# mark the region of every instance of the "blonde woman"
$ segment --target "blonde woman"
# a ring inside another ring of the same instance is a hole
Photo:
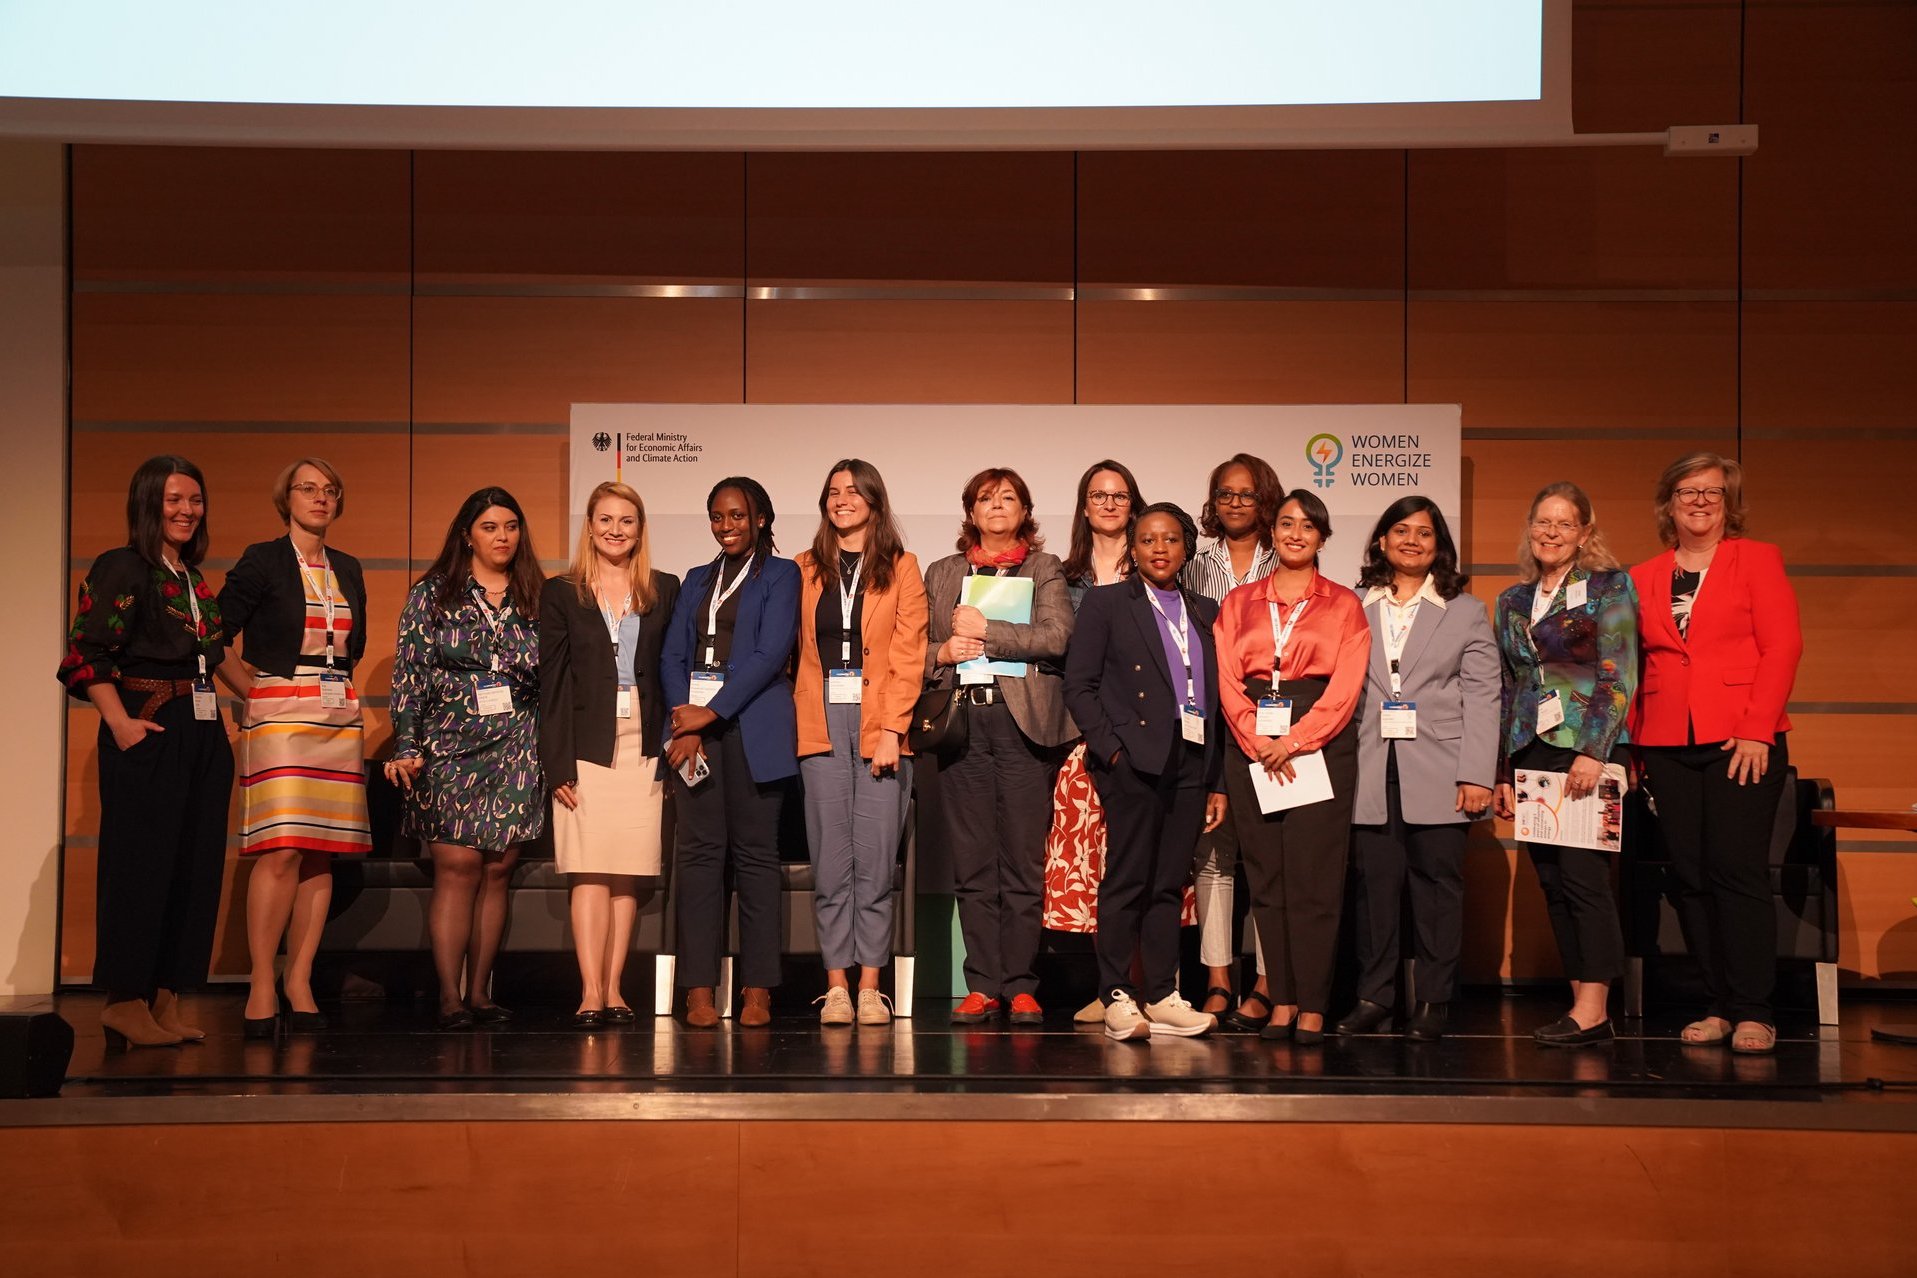
[[[557,869],[569,876],[571,921],[583,992],[573,1021],[578,1028],[630,1023],[637,1018],[621,992],[621,979],[640,902],[639,880],[660,874],[664,777],[663,760],[648,748],[663,738],[666,711],[659,678],[660,651],[679,586],[677,577],[651,568],[645,509],[639,494],[622,483],[604,482],[592,490],[570,568],[545,584],[539,615],[540,759],[552,797]]]

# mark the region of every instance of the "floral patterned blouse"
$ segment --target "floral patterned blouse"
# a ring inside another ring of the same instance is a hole
[[[511,734],[515,720],[531,721],[538,703],[536,610],[523,612],[509,599],[493,609],[496,625],[490,624],[478,603],[479,585],[469,577],[461,603],[448,613],[436,603],[441,581],[431,577],[412,587],[400,619],[392,682],[391,712],[395,738],[394,758],[447,758],[480,752]],[[511,690],[513,711],[510,715],[478,715],[475,690],[482,677],[491,678],[496,654],[498,676]]]
[[[223,626],[217,598],[197,568],[188,566],[186,579],[166,567],[151,563],[130,546],[107,551],[94,561],[80,587],[76,611],[58,676],[73,696],[83,698],[91,684],[119,681],[124,677],[168,679],[192,678],[198,673],[198,657],[204,657],[209,675],[225,655]]]

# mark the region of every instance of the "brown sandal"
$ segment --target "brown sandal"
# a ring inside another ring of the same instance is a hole
[[[1687,1045],[1713,1045],[1722,1043],[1731,1036],[1732,1030],[1729,1021],[1722,1017],[1708,1016],[1685,1026],[1680,1035],[1681,1041]]]
[[[1758,1022],[1740,1022],[1731,1037],[1731,1051],[1740,1054],[1767,1054],[1774,1051],[1776,1044],[1776,1032],[1774,1027]]]

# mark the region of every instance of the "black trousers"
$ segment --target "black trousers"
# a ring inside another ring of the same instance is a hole
[[[696,787],[688,787],[674,769],[673,783],[677,810],[676,859],[672,892],[676,903],[677,943],[676,985],[686,989],[718,985],[726,938],[728,883],[727,869],[738,901],[740,945],[737,985],[766,988],[779,984],[781,975],[781,877],[778,837],[782,807],[789,788],[787,781],[759,784],[752,777],[737,723],[727,722],[705,740],[705,754],[712,773]]]
[[[1432,825],[1410,824],[1403,821],[1400,787],[1394,774],[1387,777],[1387,824],[1354,826],[1354,859],[1357,881],[1354,928],[1359,968],[1359,998],[1386,1006],[1394,1006],[1401,947],[1401,922],[1408,889],[1416,963],[1416,1000],[1435,1003],[1448,1002],[1454,997],[1463,930],[1464,888],[1463,863],[1469,825],[1461,822]]]
[[[234,776],[233,756],[223,722],[195,720],[190,697],[175,697],[153,715],[165,731],[150,734],[123,752],[103,723],[99,731],[100,811],[94,982],[115,998],[151,998],[157,989],[179,990],[204,983],[208,973],[222,885],[229,802]]]
[[[1546,903],[1547,912],[1567,978],[1574,981],[1612,983],[1621,977],[1624,969],[1624,947],[1613,885],[1612,855],[1589,849],[1539,844],[1527,845]],[[1566,772],[1578,755],[1574,751],[1533,740],[1513,758],[1513,767],[1545,771]]]
[[[1051,823],[1051,792],[1057,769],[1057,752],[1034,744],[1020,731],[1008,707],[996,704],[968,706],[968,737],[965,751],[941,766],[940,781],[944,832],[952,863],[968,990],[993,998],[1030,994],[1037,988],[1036,959],[1041,937],[1044,845]]]
[[[1089,772],[1105,813],[1107,845],[1104,873],[1098,887],[1098,927],[1095,938],[1102,1001],[1109,1004],[1118,990],[1140,1002],[1158,1002],[1175,991],[1178,973],[1180,929],[1184,889],[1191,876],[1194,848],[1203,826],[1207,797],[1203,774],[1203,748],[1180,740],[1172,758],[1155,773],[1141,771],[1123,754],[1116,765],[1091,764]],[[1133,984],[1130,974],[1134,952],[1139,956],[1143,987]]]
[[[1757,784],[1739,785],[1727,777],[1730,755],[1721,742],[1680,747],[1651,747],[1642,749],[1647,784],[1653,798],[1679,889],[1676,902],[1687,945],[1704,972],[1711,999],[1707,1015],[1770,1024],[1777,957],[1776,911],[1769,870],[1769,852],[1788,762],[1787,738],[1780,733],[1770,752],[1767,771]]]
[[[1268,982],[1274,1005],[1296,1005],[1301,1014],[1328,1012],[1350,839],[1351,821],[1357,778],[1357,725],[1355,720],[1323,747],[1333,792],[1332,799],[1268,815],[1261,813],[1249,771],[1252,760],[1235,749],[1225,763],[1228,797],[1252,891],[1252,908],[1266,961]],[[1294,700],[1294,716],[1302,715],[1323,689],[1287,679],[1284,690]]]

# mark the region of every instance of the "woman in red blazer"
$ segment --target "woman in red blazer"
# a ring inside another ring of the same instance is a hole
[[[1771,1006],[1777,951],[1768,851],[1788,760],[1786,707],[1803,647],[1797,605],[1777,546],[1746,539],[1741,466],[1714,453],[1697,452],[1678,459],[1661,476],[1655,501],[1660,537],[1671,549],[1631,569],[1639,597],[1643,677],[1629,723],[1680,886],[1678,905],[1688,945],[1704,969],[1712,1001],[1705,1016],[1682,1031],[1685,1043],[1728,1043],[1734,1052],[1768,1052],[1776,1045]]]

